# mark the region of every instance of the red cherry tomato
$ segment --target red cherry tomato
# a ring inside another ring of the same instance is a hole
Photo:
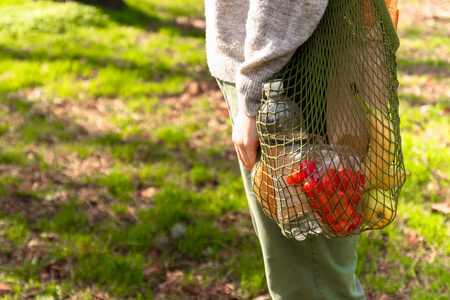
[[[299,170],[295,169],[291,171],[291,173],[286,179],[287,184],[290,185],[297,185],[301,184],[299,172]]]
[[[301,162],[300,167],[300,179],[301,183],[304,183],[307,179],[307,178],[315,173],[316,173],[316,165],[314,161],[309,160],[305,160]]]
[[[317,198],[316,192],[315,192],[313,183],[311,178],[309,178],[303,185],[302,187],[309,199],[313,200]]]
[[[311,206],[320,218],[319,222],[329,227],[331,231],[340,236],[345,236],[360,227],[363,221],[361,214],[355,211],[362,196],[362,190],[361,185],[364,184],[364,175],[359,172],[346,169],[341,170],[338,172],[334,169],[330,169],[321,179],[316,171],[309,173],[310,169],[307,161],[303,163],[303,169],[299,172],[301,181],[303,176],[308,175],[302,185]]]
[[[334,169],[329,169],[328,172],[323,177],[321,181],[324,190],[330,198],[336,193],[336,189],[339,185],[339,179],[336,175],[336,170]]]
[[[365,179],[364,174],[358,171],[354,171],[347,169],[343,169],[338,172],[339,177],[340,177],[345,189],[347,189],[350,184],[351,180],[351,184],[355,189],[361,186],[364,186],[365,182]]]
[[[360,228],[363,222],[363,219],[361,214],[357,212],[355,212],[351,219],[351,221],[349,221],[345,228],[345,230],[347,233],[351,233],[352,232],[358,228]]]

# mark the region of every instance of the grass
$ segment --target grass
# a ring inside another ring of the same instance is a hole
[[[146,299],[227,298],[250,299],[267,293],[262,258],[253,230],[230,136],[231,125],[223,101],[206,67],[204,30],[192,21],[202,21],[203,1],[126,0],[128,7],[118,11],[71,2],[8,0],[0,4],[0,263],[0,299]],[[450,123],[448,117],[448,48],[448,19],[418,14],[423,2],[415,1],[401,7],[399,30],[401,46],[398,52],[403,149],[406,166],[413,174],[402,190],[397,219],[389,228],[362,234],[357,251],[360,259],[356,270],[370,300],[385,296],[402,299],[448,299],[450,236],[448,215],[432,211],[431,205],[449,198]]]

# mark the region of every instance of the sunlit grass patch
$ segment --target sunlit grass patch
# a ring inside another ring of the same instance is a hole
[[[80,41],[73,40],[71,34],[67,38],[57,37],[49,41],[34,44],[31,49],[25,52],[21,50],[22,44],[15,42],[11,45],[11,39],[6,39],[10,53],[16,53],[21,56],[4,59],[1,65],[2,77],[2,83],[0,91],[4,93],[12,92],[22,89],[36,87],[45,84],[43,91],[46,98],[78,98],[82,100],[91,97],[119,97],[126,98],[143,96],[153,94],[175,94],[181,92],[184,84],[188,79],[189,73],[195,76],[196,72],[185,64],[190,63],[197,65],[204,59],[204,55],[198,55],[199,43],[189,46],[189,42],[184,43],[185,56],[175,58],[171,54],[175,49],[165,52],[161,55],[150,55],[150,49],[133,49],[133,44],[125,45],[123,49],[119,46],[105,46],[106,40],[104,43]],[[47,62],[43,62],[44,57],[55,57]],[[28,57],[35,60],[30,62],[22,59]],[[65,55],[68,50],[70,55]],[[189,56],[190,51],[194,54]],[[51,48],[47,49],[49,43]],[[172,43],[170,47],[174,47]]]
[[[179,127],[167,126],[165,127],[159,127],[157,130],[157,135],[160,140],[169,148],[174,149],[181,146],[182,147],[184,143],[188,141],[190,137],[186,132],[185,128]]]
[[[7,151],[1,151],[0,154],[0,163],[7,164],[24,165],[26,161],[26,158],[24,154],[22,153],[18,153],[14,151],[10,151],[6,150]]]
[[[5,5],[0,7],[4,14],[0,20],[0,29],[7,30],[12,34],[22,34],[35,31],[37,32],[59,34],[72,30],[76,30],[80,27],[104,27],[108,25],[108,17],[104,14],[102,14],[101,10],[92,6],[81,5],[72,2],[64,3],[57,3],[50,1],[40,1],[36,3],[30,2],[17,5]]]
[[[162,187],[167,184],[171,184],[180,185],[180,183],[184,183],[185,173],[180,171],[184,169],[183,164],[178,161],[174,161],[170,160],[168,156],[160,157],[156,157],[152,156],[150,159],[150,162],[140,164],[137,171],[137,175],[140,181],[145,186],[149,186]],[[180,180],[180,175],[184,177]]]
[[[9,60],[11,61],[2,62],[2,66],[0,70],[2,74],[2,83],[0,86],[0,93],[6,93],[16,91],[20,89],[29,88],[34,87],[40,85],[44,82],[44,77],[42,76],[40,63],[36,62],[25,62],[15,61]]]
[[[135,190],[131,175],[119,172],[111,172],[111,173],[100,178],[97,184],[106,186],[112,195],[118,199],[128,201],[130,198],[130,194]]]
[[[53,116],[44,116],[39,113],[28,117],[20,127],[20,134],[17,136],[20,137],[22,142],[29,143],[35,141],[50,144],[60,141],[66,141],[76,139],[77,135],[79,131],[76,124],[71,124],[63,120],[56,118]]]
[[[151,220],[144,219],[123,229],[113,229],[112,232],[108,233],[113,244],[124,249],[130,250],[132,252],[138,252],[136,253],[144,252],[155,246],[155,228],[151,221]]]
[[[209,181],[214,180],[215,176],[212,171],[207,166],[197,165],[190,170],[189,177],[194,184],[198,185],[202,185]]]
[[[231,230],[224,232],[219,229],[216,224],[210,221],[198,220],[200,221],[195,221],[186,226],[181,223],[175,223],[182,228],[188,227],[187,229],[183,229],[183,234],[177,233],[183,236],[178,242],[178,250],[199,262],[209,258],[210,259],[215,257],[218,251],[223,250],[224,246],[236,239],[236,233]],[[175,235],[176,225],[172,229],[172,235]]]
[[[399,79],[400,86],[399,87],[399,99],[402,103],[416,105],[439,104],[448,105],[449,101],[447,96],[450,95],[447,87],[450,85],[450,78],[438,78],[433,74],[427,73],[415,75],[410,75],[401,73]]]
[[[2,232],[1,236],[8,239],[12,242],[18,247],[21,247],[25,241],[29,232],[29,226],[26,218],[22,215],[17,214],[13,215],[8,215],[0,214],[0,228],[2,228],[1,232]]]
[[[125,296],[133,294],[141,288],[143,288],[144,282],[144,276],[142,270],[145,265],[143,257],[139,254],[127,255],[129,256],[116,255],[110,252],[99,252],[94,249],[91,253],[78,257],[78,265],[74,275],[75,280],[79,281],[92,282],[99,284],[106,287],[111,290],[111,292],[117,296]]]
[[[2,175],[4,176],[0,176],[0,200],[3,198],[10,196],[20,183],[21,179],[15,176],[7,175]]]
[[[447,222],[443,216],[430,211],[422,205],[411,202],[409,198],[404,196],[400,199],[398,215],[396,221],[390,226],[381,231],[370,232],[362,235],[357,251],[359,256],[358,273],[369,286],[373,290],[383,291],[393,296],[398,295],[400,291],[413,299],[423,299],[420,297],[427,297],[439,299],[443,296],[442,292],[448,289],[448,276],[445,270],[449,267],[447,258],[450,248],[449,242],[442,239],[449,235],[448,230],[441,230]],[[395,245],[395,247],[386,247],[385,241]],[[420,286],[425,286],[427,290],[420,290]]]
[[[410,169],[413,175],[406,183],[402,193],[408,199],[417,203],[422,203],[424,199],[433,202],[437,202],[448,193],[449,187],[448,179],[447,175],[450,171],[450,165],[448,161],[450,154],[449,146],[450,140],[450,122],[444,116],[444,109],[445,105],[429,105],[421,107],[415,107],[401,106],[401,112],[403,116],[401,125],[402,129],[402,145],[406,169]],[[432,185],[434,181],[440,189],[433,188]]]
[[[27,100],[20,97],[7,97],[0,95],[0,104],[4,105],[7,109],[4,108],[3,112],[2,117],[6,117],[14,113],[18,113],[22,116],[26,113],[32,108],[35,103],[33,103]]]
[[[243,293],[245,295],[248,297],[255,297],[259,293],[262,288],[267,289],[266,277],[261,271],[264,267],[263,262],[260,257],[260,249],[259,245],[255,245],[255,241],[249,238],[245,238],[240,246],[242,250],[242,254],[237,258],[237,262],[232,259],[228,260],[228,267],[232,269],[234,268],[240,270],[239,272]],[[232,266],[238,263],[235,267]]]
[[[0,47],[5,53],[1,66],[3,74],[0,92],[12,92],[21,89],[45,85],[44,91],[46,98],[79,98],[84,99],[88,97],[128,97],[155,94],[175,94],[181,92],[184,83],[190,78],[197,76],[197,68],[205,66],[205,54],[201,50],[205,39],[201,36],[183,36],[174,23],[162,30],[161,34],[147,33],[141,29],[122,25],[121,14],[116,12],[107,13],[102,9],[73,2],[59,3],[48,1],[40,1],[29,5],[12,5],[0,6],[0,12],[3,16],[0,20],[0,28],[9,33],[0,37]],[[151,16],[142,15],[141,23],[145,24]],[[128,13],[137,14],[130,8]],[[15,22],[17,18],[23,23]],[[23,10],[27,17],[23,18]],[[13,17],[20,13],[21,17]]]
[[[6,133],[7,133],[10,128],[10,123],[9,125],[6,121],[5,123],[0,123],[0,136]]]
[[[73,233],[79,231],[85,230],[87,223],[87,218],[84,211],[79,208],[75,205],[71,204],[67,204],[60,208],[55,214],[52,220],[49,225],[51,230],[55,232],[62,233]]]
[[[136,114],[137,113],[143,113],[147,114],[154,113],[157,105],[160,101],[160,97],[132,97],[134,98],[128,100],[126,103],[126,109],[132,113]]]

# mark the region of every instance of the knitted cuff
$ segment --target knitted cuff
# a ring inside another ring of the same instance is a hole
[[[243,111],[246,115],[251,116],[257,116],[258,112],[261,103],[262,95],[262,84],[268,78],[252,78],[246,77],[241,75],[237,77],[236,84],[238,99],[238,104],[239,110]]]

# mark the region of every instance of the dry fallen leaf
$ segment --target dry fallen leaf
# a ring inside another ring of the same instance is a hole
[[[157,191],[155,187],[150,187],[141,191],[141,196],[147,198],[153,198],[155,195]]]
[[[13,291],[12,287],[4,283],[1,283],[0,281],[0,293],[6,293],[11,292]]]
[[[433,203],[431,207],[432,209],[432,211],[436,211],[441,212],[445,214],[450,214],[450,204],[447,202],[440,202],[438,203]]]

